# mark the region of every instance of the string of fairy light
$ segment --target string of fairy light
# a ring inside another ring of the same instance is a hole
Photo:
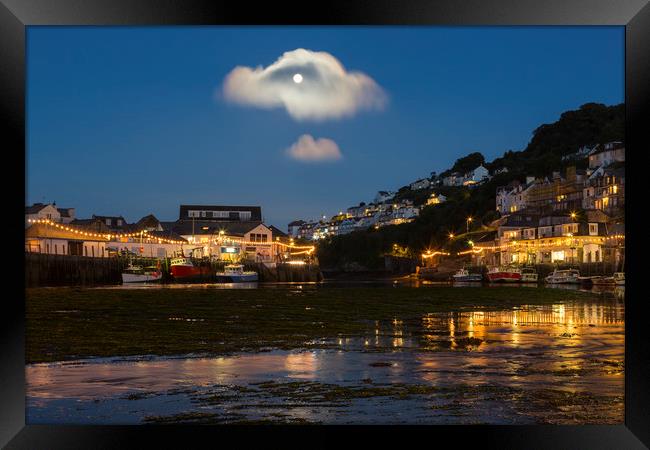
[[[187,244],[187,242],[179,240],[169,239],[151,235],[148,230],[145,229],[128,233],[99,233],[90,231],[67,224],[62,224],[54,222],[48,219],[29,219],[28,222],[34,224],[41,224],[72,233],[84,237],[99,238],[109,240],[113,239],[134,238],[140,237],[140,238],[159,243],[174,244],[178,245]],[[303,246],[278,241],[272,242],[267,242],[249,241],[228,237],[224,237],[219,239],[215,239],[210,242],[220,245],[226,242],[232,242],[244,245],[274,244],[280,247],[289,248],[292,255],[310,254],[315,250],[315,246]]]
[[[477,254],[486,251],[500,251],[510,249],[522,249],[526,250],[538,248],[543,248],[561,246],[569,246],[574,245],[578,242],[585,244],[601,244],[611,241],[620,241],[625,239],[625,234],[616,234],[609,236],[588,237],[584,236],[577,237],[570,236],[557,239],[550,239],[547,241],[534,242],[523,240],[519,241],[515,240],[499,245],[491,245],[471,244],[472,248],[464,251],[456,252],[457,255]],[[434,251],[429,250],[421,255],[422,258],[430,258],[439,255],[449,256],[450,252]]]
[[[100,238],[108,240],[115,239],[139,237],[160,243],[177,244],[181,244],[186,243],[183,241],[163,238],[155,236],[149,234],[149,231],[145,229],[129,233],[97,233],[93,232],[67,224],[60,224],[47,219],[28,219],[29,223],[46,225],[60,230],[70,232],[83,237],[87,237]]]

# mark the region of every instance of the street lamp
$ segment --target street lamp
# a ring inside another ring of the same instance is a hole
[[[449,239],[453,239],[454,238],[454,234],[453,233],[449,233]]]
[[[468,234],[469,230],[469,226],[470,222],[472,222],[473,219],[471,216],[466,219],[466,231]]]

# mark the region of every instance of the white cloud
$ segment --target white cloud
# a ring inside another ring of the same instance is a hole
[[[276,108],[283,107],[297,121],[334,119],[351,116],[362,110],[374,110],[383,109],[387,101],[387,96],[379,85],[370,77],[360,72],[348,72],[334,56],[326,52],[316,52],[300,48],[283,54],[277,61],[265,68],[261,66],[255,68],[236,66],[226,77],[223,84],[223,91],[225,99],[239,104],[264,108]],[[298,82],[294,81],[295,74],[300,74],[303,79]]]
[[[310,134],[304,134],[290,147],[286,151],[287,155],[294,159],[306,162],[335,161],[341,159],[342,155],[338,146],[333,140],[325,138],[320,138],[315,140]]]

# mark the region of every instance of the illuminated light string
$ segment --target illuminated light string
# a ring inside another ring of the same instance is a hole
[[[181,241],[168,239],[147,235],[148,230],[141,230],[137,232],[129,233],[94,233],[86,231],[67,225],[62,225],[47,219],[28,219],[28,223],[37,223],[42,224],[77,234],[81,236],[85,236],[103,238],[109,240],[113,238],[135,237],[140,236],[146,239],[156,241],[159,243],[180,244],[182,245],[185,242]]]

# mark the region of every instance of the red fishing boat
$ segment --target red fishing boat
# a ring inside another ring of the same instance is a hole
[[[489,282],[521,282],[522,278],[522,274],[521,269],[509,267],[493,267],[488,271],[487,275]]]
[[[187,257],[178,257],[172,259],[170,264],[171,274],[175,281],[187,281],[195,279],[207,279],[212,275],[212,271],[210,265],[198,265],[193,262],[191,258]]]

